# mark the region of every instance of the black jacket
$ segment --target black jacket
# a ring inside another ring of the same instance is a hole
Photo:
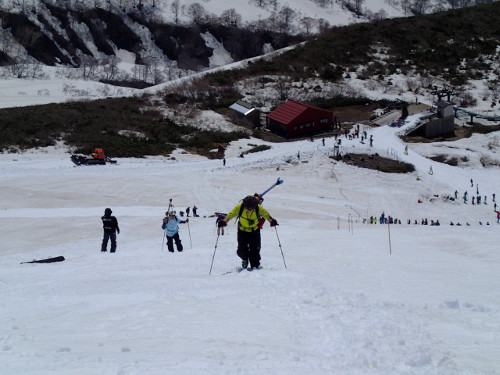
[[[118,222],[115,216],[102,216],[101,219],[102,219],[104,232],[109,234],[116,233],[114,232],[120,233],[119,227],[118,226]]]

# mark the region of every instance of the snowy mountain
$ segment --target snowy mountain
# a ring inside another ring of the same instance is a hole
[[[115,82],[136,80],[153,84],[201,70],[256,56],[291,45],[325,30],[331,25],[343,25],[370,20],[388,18],[447,9],[451,7],[448,2],[416,0],[412,2],[374,0],[366,1],[300,0],[291,4],[274,0],[258,0],[238,2],[207,0],[200,3],[192,0],[182,1],[152,0],[76,1],[62,2],[58,0],[30,1],[3,0],[0,4],[1,33],[0,44],[0,65],[9,66],[1,75],[16,78],[37,78],[43,76],[39,65],[64,66],[58,74],[67,78],[74,77]],[[214,50],[223,52],[215,56]]]

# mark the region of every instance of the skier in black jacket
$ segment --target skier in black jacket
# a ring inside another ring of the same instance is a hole
[[[106,208],[104,216],[101,217],[103,223],[103,227],[104,231],[101,252],[107,252],[107,244],[109,239],[111,239],[111,245],[110,252],[113,253],[116,251],[116,234],[120,232],[118,224],[116,217],[111,215],[112,211],[110,208]]]

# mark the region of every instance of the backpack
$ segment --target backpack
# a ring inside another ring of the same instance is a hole
[[[257,198],[254,196],[246,196],[242,201],[242,203],[240,207],[238,215],[237,214],[237,218],[238,220],[244,210],[244,206],[243,201],[245,201],[245,199],[249,199],[249,197],[254,199],[257,200],[257,204],[255,210],[257,216],[258,224],[260,230],[265,222],[265,219],[260,216],[259,209],[259,203],[258,198]]]
[[[256,197],[250,195],[242,199],[242,203],[237,216],[238,219],[241,215],[244,209],[245,205],[244,206],[245,200],[254,199],[258,202],[257,203],[255,210],[256,210],[257,218],[260,218],[259,211],[259,204]]]

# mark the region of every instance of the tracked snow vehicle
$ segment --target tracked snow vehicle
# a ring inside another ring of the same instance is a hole
[[[116,163],[116,160],[113,160],[105,155],[103,148],[95,148],[94,151],[90,157],[82,155],[72,155],[71,158],[72,162],[77,165],[104,165],[107,163]]]

